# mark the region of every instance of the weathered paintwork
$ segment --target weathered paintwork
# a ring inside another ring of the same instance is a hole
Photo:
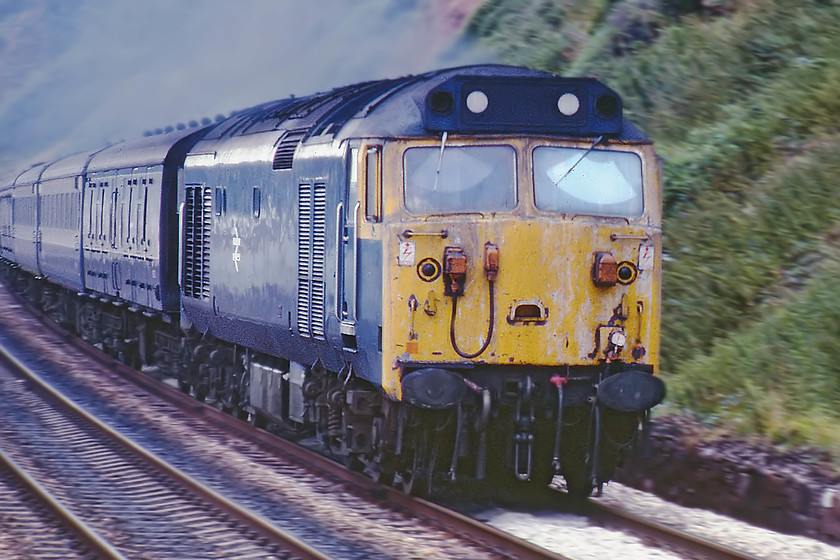
[[[645,212],[637,219],[564,216],[539,210],[534,204],[532,176],[528,154],[536,144],[588,148],[591,143],[562,143],[546,138],[528,140],[510,138],[492,140],[519,148],[518,203],[514,211],[482,215],[477,214],[412,216],[402,207],[402,151],[413,142],[400,142],[386,146],[385,192],[386,216],[384,293],[390,295],[384,309],[383,385],[395,399],[400,397],[401,364],[411,362],[474,363],[565,367],[603,364],[609,334],[618,328],[626,335],[627,345],[609,358],[658,367],[659,306],[661,241],[658,164],[650,144],[610,144],[610,149],[629,150],[642,156]],[[444,295],[443,277],[424,282],[415,265],[427,257],[441,262],[446,247],[461,247],[469,258],[465,294],[459,299],[455,324],[456,341],[468,353],[480,348],[487,334],[489,313],[488,282],[483,270],[484,245],[489,241],[500,248],[500,265],[496,282],[494,332],[488,348],[479,356],[467,361],[456,353],[450,341],[452,298]],[[648,270],[639,270],[635,282],[607,287],[596,287],[591,276],[595,252],[609,252],[618,260],[638,264],[641,247],[652,248],[655,262]],[[398,260],[401,242],[408,240],[415,244],[416,258],[403,267]],[[516,318],[515,309],[522,304],[540,311],[533,317]],[[446,230],[447,237],[421,234],[434,234]],[[463,140],[468,145],[481,141]],[[631,354],[635,347],[638,359]]]

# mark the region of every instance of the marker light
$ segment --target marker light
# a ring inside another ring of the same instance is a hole
[[[604,135],[622,135],[623,128],[622,104],[618,94],[593,78],[563,78],[546,74],[523,74],[520,69],[510,69],[495,75],[479,75],[473,74],[453,75],[436,85],[426,94],[423,111],[423,128],[432,133],[448,132],[462,134],[521,134],[540,133],[593,137]]]
[[[466,97],[466,103],[467,107],[472,113],[479,114],[483,112],[487,109],[489,102],[487,95],[483,92],[478,90],[474,90]]]
[[[580,102],[577,96],[571,93],[564,93],[558,100],[557,106],[561,113],[566,116],[571,116],[577,113],[580,107]]]
[[[626,336],[623,332],[619,331],[613,331],[609,336],[609,340],[611,344],[617,347],[623,347],[626,342]]]

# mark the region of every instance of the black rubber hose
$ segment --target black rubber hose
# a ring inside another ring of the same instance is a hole
[[[489,301],[490,307],[488,332],[485,340],[482,346],[477,352],[470,354],[463,352],[457,345],[455,333],[455,320],[457,308],[458,295],[453,295],[452,313],[450,325],[450,338],[452,346],[458,355],[464,358],[469,359],[475,358],[484,352],[488,347],[493,334],[494,326],[494,282],[488,280],[489,288]]]

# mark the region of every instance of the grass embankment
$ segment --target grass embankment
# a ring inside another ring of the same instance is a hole
[[[589,2],[538,0],[487,0],[470,24],[470,31],[498,49],[504,61],[564,74],[598,76],[623,95],[627,115],[655,141],[665,163],[665,250],[662,349],[663,373],[669,385],[669,410],[695,412],[711,424],[745,434],[768,436],[780,443],[818,445],[840,453],[840,359],[840,54],[840,3],[836,0],[628,0]]]

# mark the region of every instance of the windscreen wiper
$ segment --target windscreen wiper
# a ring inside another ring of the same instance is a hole
[[[554,186],[559,186],[560,182],[562,182],[575,168],[604,138],[603,134],[596,139],[593,143],[563,175],[554,182]]]

